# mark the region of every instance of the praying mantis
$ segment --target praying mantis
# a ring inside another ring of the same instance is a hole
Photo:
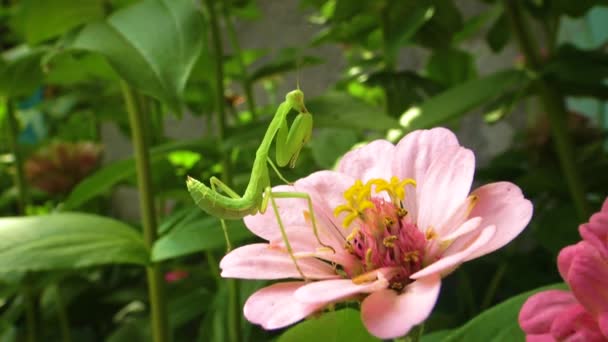
[[[243,195],[238,194],[216,177],[211,177],[210,182],[211,188],[189,176],[187,180],[187,187],[196,204],[207,213],[220,218],[225,235],[226,231],[224,219],[241,219],[248,215],[252,215],[265,212],[270,202],[276,217],[284,244],[299,274],[306,279],[294,255],[278,211],[278,207],[275,200],[279,198],[301,198],[307,201],[313,232],[322,246],[329,247],[320,242],[311,198],[309,194],[302,192],[272,192],[268,167],[269,164],[280,178],[287,183],[269,157],[269,152],[272,142],[275,141],[276,153],[276,162],[279,167],[294,167],[302,148],[311,138],[313,123],[312,115],[305,109],[303,92],[298,89],[288,93],[284,101],[279,106],[256,152],[249,182]],[[298,112],[290,128],[287,122],[287,116],[292,109]],[[218,192],[216,188],[224,193]]]

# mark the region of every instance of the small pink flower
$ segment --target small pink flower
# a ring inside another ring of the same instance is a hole
[[[306,279],[278,283],[259,290],[247,300],[243,311],[247,319],[268,329],[283,328],[335,302],[360,300],[363,323],[371,333],[380,338],[391,338],[405,335],[414,326],[426,321],[437,299],[442,278],[464,262],[489,253],[505,245],[522,231],[532,216],[532,206],[517,186],[506,182],[485,185],[469,194],[475,166],[473,152],[459,145],[456,136],[445,128],[411,132],[396,145],[382,139],[345,154],[336,171],[321,171],[299,180],[292,186],[276,186],[274,192],[305,192],[311,196],[318,232],[318,239],[313,233],[310,213],[305,199],[277,199],[279,213],[300,268]],[[226,255],[221,262],[222,276],[251,279],[271,279],[302,278],[286,250],[273,209],[269,208],[265,213],[244,218],[247,228],[269,242],[243,246]]]
[[[188,271],[176,269],[178,270],[173,270],[165,273],[165,281],[168,283],[174,283],[183,279],[187,278],[189,275]]]
[[[608,197],[599,213],[592,215],[589,222],[580,226],[579,231],[584,240],[576,244],[565,247],[558,256],[558,268],[562,277],[569,285],[571,292],[554,290],[546,291],[536,294],[528,299],[520,311],[519,322],[529,341],[608,341]]]

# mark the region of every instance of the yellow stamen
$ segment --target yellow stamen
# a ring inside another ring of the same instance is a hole
[[[370,248],[368,248],[365,255],[365,261],[367,266],[370,267],[372,266],[372,249]]]
[[[417,251],[410,251],[405,254],[403,258],[404,262],[415,262],[415,263],[419,261],[419,252]]]
[[[393,248],[395,244],[393,243],[397,240],[397,236],[393,235],[392,235],[385,237],[383,240],[383,244],[384,246],[389,248]]]
[[[438,235],[432,227],[430,227],[426,230],[425,235],[426,240],[430,241],[431,240],[437,238]]]

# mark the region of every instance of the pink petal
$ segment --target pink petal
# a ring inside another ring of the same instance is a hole
[[[544,334],[540,335],[526,335],[526,342],[555,342],[555,340],[551,334]]]
[[[323,308],[324,304],[319,303],[313,304],[302,303],[294,299],[293,294],[297,289],[306,284],[306,282],[285,282],[271,285],[258,291],[248,298],[244,306],[244,315],[252,323],[261,325],[264,329],[276,329],[284,327],[294,323]]]
[[[387,289],[374,292],[364,299],[361,308],[362,320],[368,331],[379,338],[386,339],[404,336],[411,328],[425,321],[431,312],[436,302],[440,289],[441,281],[438,275],[433,275],[426,278],[417,280],[410,284],[405,288],[403,293],[399,294],[392,290]]]
[[[602,336],[597,324],[591,315],[584,310],[586,309],[579,305],[572,305],[564,310],[558,315],[556,317],[551,326],[551,333],[557,341],[605,342],[605,340]]]
[[[290,256],[284,251],[277,248],[273,248],[269,245],[260,243],[247,245],[236,249],[225,256],[220,263],[220,267],[222,270],[221,276],[231,278],[254,279],[272,279],[295,278],[301,278],[300,274],[297,270]],[[312,279],[329,279],[337,277],[333,269],[330,265],[314,258],[298,258],[298,264],[305,276]]]
[[[550,332],[551,325],[557,316],[567,308],[578,303],[572,294],[568,291],[556,290],[548,290],[536,294],[528,298],[521,309],[518,320],[521,328],[527,334],[544,334]]]
[[[430,130],[419,130],[409,133],[397,144],[395,152],[395,159],[393,163],[392,171],[394,175],[401,179],[411,178],[415,180],[420,184],[424,183],[424,178],[431,164],[438,156],[442,155],[446,146],[459,146],[457,138],[450,130],[443,128],[435,128]],[[408,210],[414,221],[417,221],[418,211],[416,196],[411,186],[408,186],[407,193],[405,200],[405,206]]]
[[[299,288],[295,293],[295,298],[299,301],[305,303],[328,303],[347,298],[360,293],[367,293],[376,291],[387,288],[389,282],[385,279],[380,279],[373,282],[361,284],[356,284],[350,279],[336,279],[334,280],[328,280],[312,282]]]
[[[453,249],[448,249],[442,258],[410,276],[411,279],[417,279],[428,276],[432,274],[442,274],[450,271],[463,262],[468,259],[468,257],[486,244],[494,235],[496,230],[494,226],[490,226],[481,230],[481,231],[475,240],[471,243],[462,247],[464,248],[459,250]]]
[[[459,237],[469,233],[477,229],[479,226],[482,220],[480,217],[473,217],[462,224],[456,229],[445,236],[441,236],[441,241],[448,241],[453,240]]]
[[[461,147],[453,146],[449,146],[444,149],[444,153],[437,157],[430,166],[423,182],[418,184],[417,188],[418,210],[418,217],[417,222],[420,229],[425,230],[430,227],[435,228],[439,228],[441,224],[455,212],[466,199],[469,193],[473,177],[475,166],[475,160],[472,151]]]
[[[395,146],[387,140],[376,140],[364,146],[348,152],[340,161],[338,167],[338,171],[350,176],[355,179],[359,179],[364,183],[373,178],[390,179],[391,175],[391,168],[394,158]]]
[[[608,262],[602,259],[595,249],[589,248],[579,249],[579,252],[573,259],[567,274],[568,278],[566,280],[570,286],[574,295],[578,300],[592,315],[596,316],[604,312],[608,312]]]
[[[521,190],[514,184],[507,182],[499,182],[482,186],[474,191],[473,195],[477,196],[477,203],[471,212],[470,217],[480,216],[483,219],[482,226],[492,225],[496,226],[496,233],[492,240],[482,248],[476,251],[473,255],[469,256],[467,260],[470,260],[494,251],[502,247],[515,238],[526,226],[531,219],[533,210],[532,203],[523,197]]]
[[[601,211],[592,215],[588,223],[581,225],[579,229],[580,233],[584,240],[592,244],[601,254],[604,259],[608,259],[608,198],[604,203]]]
[[[604,336],[604,337],[608,338],[608,312],[603,312],[598,318],[598,324],[602,333]]]
[[[594,248],[584,240],[574,245],[567,246],[561,250],[558,256],[557,263],[559,272],[562,278],[567,282],[570,267],[575,257],[580,254],[583,249],[590,248]]]

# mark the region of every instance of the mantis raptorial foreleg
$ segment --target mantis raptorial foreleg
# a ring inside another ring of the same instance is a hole
[[[217,187],[222,191],[228,195],[233,198],[239,198],[239,195],[228,186],[219,179],[215,177],[210,177],[210,184],[213,191],[217,192]],[[224,236],[226,242],[226,246],[227,252],[230,252],[232,249],[227,227],[224,218],[219,218],[221,226]]]

